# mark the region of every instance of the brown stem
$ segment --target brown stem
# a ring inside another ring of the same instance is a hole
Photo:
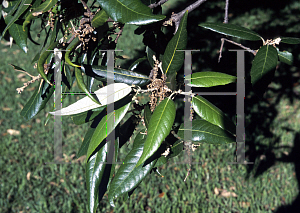
[[[120,36],[121,36],[125,25],[124,24],[118,33],[117,32],[117,37],[116,37],[115,41],[116,45]]]
[[[167,2],[169,0],[161,0],[157,3],[154,3],[149,5],[148,7],[151,9],[152,9],[163,4]]]
[[[76,36],[74,34],[67,42],[67,44],[69,44],[74,40]]]
[[[107,22],[115,22],[113,19],[109,18],[108,18]]]
[[[244,46],[243,45],[230,40],[223,38],[220,40],[224,40],[228,42],[238,46],[253,54],[255,56],[256,55],[256,51]]]
[[[229,0],[226,0],[225,6],[225,10],[224,21],[223,23],[227,24],[228,22],[228,12],[229,4]],[[222,58],[222,52],[224,44],[224,40],[221,39],[221,45],[219,53],[218,63],[219,63],[221,58]]]
[[[181,19],[187,10],[188,10],[189,13],[198,7],[207,0],[199,0],[194,3],[190,5],[180,12],[176,14],[173,14],[171,17],[172,20],[175,24],[175,30],[174,35],[177,32]]]
[[[80,0],[84,7],[84,9],[86,9],[90,14],[91,12],[91,11],[89,7],[87,5],[83,0]]]

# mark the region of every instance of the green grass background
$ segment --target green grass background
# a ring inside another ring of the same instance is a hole
[[[25,69],[33,75],[38,75],[30,63],[38,48],[29,42],[29,54],[24,54],[15,44],[11,48],[2,41],[0,45],[0,98],[0,135],[1,139],[0,148],[0,212],[87,212],[87,196],[85,182],[85,169],[82,159],[77,160],[76,155],[89,124],[77,126],[67,117],[63,117],[63,152],[66,163],[61,165],[53,164],[53,116],[45,127],[46,113],[50,111],[53,100],[32,120],[25,122],[20,115],[20,111],[32,94],[34,89],[39,86],[37,82],[30,86],[19,95],[15,90],[30,78],[15,71],[8,64],[12,63]],[[235,161],[235,144],[216,146],[202,144],[193,154],[193,161],[192,170],[186,182],[183,181],[187,173],[188,165],[177,163],[184,160],[184,154],[163,166],[159,170],[164,177],[160,177],[152,173],[143,181],[128,200],[121,198],[117,200],[115,208],[110,207],[106,194],[100,204],[99,212],[244,212],[273,212],[280,206],[292,203],[299,192],[293,163],[276,162],[259,176],[254,178],[254,170],[249,174],[246,165],[232,165],[227,163]],[[287,97],[283,97],[276,105],[278,113],[268,128],[273,134],[272,138],[258,134],[256,139],[267,146],[273,143],[275,139],[279,139],[279,146],[292,146],[295,135],[300,129],[300,102],[296,100],[292,104]],[[142,46],[142,37],[131,34],[135,26],[126,26],[117,48],[125,50],[119,55],[128,55],[130,60],[138,58],[137,51],[144,51],[138,48]],[[275,149],[273,154],[277,157],[288,156],[291,150]],[[63,107],[75,102],[79,97],[69,96],[63,103]],[[262,154],[255,162],[255,168],[265,160],[266,156]],[[122,150],[121,156],[125,156],[130,146]],[[11,134],[9,128],[18,131]],[[276,84],[272,83],[271,88],[276,88]],[[138,47],[132,50],[128,47]],[[129,41],[123,42],[131,37]],[[269,91],[270,96],[274,95]],[[294,88],[299,91],[298,87]]]

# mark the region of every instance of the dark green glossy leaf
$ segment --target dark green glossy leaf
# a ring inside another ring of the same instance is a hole
[[[45,49],[44,50],[40,55],[39,59],[37,63],[37,70],[41,76],[48,84],[52,85],[50,81],[48,80],[44,71],[44,64],[46,63],[47,59],[51,53],[50,49],[51,50],[55,50],[53,49],[58,45],[59,41],[55,41],[57,42],[51,44]]]
[[[87,132],[86,133],[84,139],[78,152],[77,155],[78,158],[82,156],[87,154],[87,151],[92,137],[98,124],[101,121],[97,121],[95,120],[91,125]],[[99,116],[100,119],[104,117],[105,115],[105,113],[100,114],[104,116]]]
[[[132,84],[140,86],[143,86],[149,83],[150,81],[149,77],[145,75],[140,73],[127,70],[118,68],[114,68],[114,82],[119,83],[124,83],[128,85],[132,85]],[[107,75],[108,71],[106,66],[102,66],[92,65],[94,66],[86,65],[82,65],[81,67],[87,75],[91,76],[99,79],[99,80],[103,80],[107,79]]]
[[[148,59],[145,57],[137,59],[134,63],[133,61],[133,63],[128,69],[128,70],[133,71],[135,70],[140,63]]]
[[[293,63],[293,57],[292,53],[291,53],[287,51],[279,51],[278,47],[277,50],[277,51],[279,58],[280,61],[289,65],[292,65]]]
[[[209,72],[201,72],[193,73],[190,75],[188,75],[185,77],[188,81],[190,78],[191,82],[191,83],[187,84],[192,87],[210,87],[214,86],[225,85],[231,83],[236,82],[236,78],[237,77],[226,74],[218,72],[211,72],[207,71]]]
[[[94,113],[90,116],[93,116],[94,114],[95,112],[96,117],[93,118],[93,121],[85,136],[79,151],[78,152],[77,156],[79,157],[87,154],[87,151],[92,137],[97,127],[100,122],[106,115],[107,110],[103,110],[99,111],[93,112],[92,111],[89,113]],[[117,110],[127,104],[131,101],[131,97],[127,97],[123,99],[118,101],[114,103],[115,110]],[[124,138],[121,138],[120,141],[121,143]],[[90,118],[88,117],[84,118],[86,119]],[[133,124],[130,128],[133,126],[134,126]],[[90,120],[92,120],[91,118]]]
[[[100,150],[93,155],[91,157],[87,163],[86,166],[86,180],[88,199],[88,205],[89,211],[95,213],[98,205],[98,199],[99,187],[102,177],[104,173],[106,164],[105,165],[107,155],[108,147],[107,143],[106,143],[102,146]]]
[[[117,139],[114,144],[115,150],[110,150],[111,143],[104,143],[90,159],[86,167],[86,179],[88,195],[89,212],[96,212],[98,201],[102,199],[103,196],[106,191],[114,172],[115,166],[107,162],[108,156],[114,155],[114,159],[116,163],[116,161],[118,154],[119,147]]]
[[[252,64],[250,75],[251,75],[251,81],[254,90],[259,97],[261,97],[271,81],[274,75],[274,71],[277,64],[278,58],[278,54],[276,49],[271,45],[265,45],[260,48],[257,53]]]
[[[12,18],[12,16],[7,16],[7,19],[6,17],[5,21],[7,25],[5,29],[4,29],[2,33],[2,37],[4,36],[7,30],[11,27],[13,23],[15,23],[18,18],[26,11],[30,4],[31,4],[32,0],[22,0],[18,9]],[[1,41],[1,37],[0,39]],[[21,28],[22,30],[22,27]],[[11,33],[10,34],[11,36]],[[26,36],[27,38],[27,35]]]
[[[30,120],[32,118],[40,112],[45,106],[48,101],[52,95],[54,91],[54,87],[50,86],[47,82],[43,81],[42,85],[39,92],[38,93],[39,87],[37,87],[33,94],[22,110],[20,114],[24,117],[26,121]],[[47,76],[48,80],[49,80],[54,77],[52,72]]]
[[[105,109],[106,109],[106,105],[98,108],[97,107],[97,111],[90,110],[85,112],[73,115],[71,115],[71,118],[73,122],[77,125],[80,125],[88,122],[91,121]]]
[[[144,147],[143,153],[137,165],[138,166],[143,163],[156,152],[165,138],[167,137],[171,130],[171,128],[175,119],[176,109],[174,102],[169,98],[166,98],[156,107],[151,117],[148,130],[147,133],[147,138]]]
[[[114,206],[113,199],[117,198],[121,195],[125,193],[130,191],[140,184],[140,183],[146,176],[151,170],[156,161],[156,160],[150,163],[145,166],[141,165],[136,167],[138,161],[142,154],[145,140],[146,139],[146,135],[138,133],[135,139],[132,150],[128,154],[118,170],[115,176],[110,185],[108,196],[109,201],[112,206]]]
[[[200,96],[194,96],[192,99],[192,106],[195,111],[200,117],[209,122],[213,124],[218,126],[223,129],[226,130],[234,135],[236,134],[236,127],[234,123],[218,108],[210,102],[204,98]]]
[[[144,121],[147,129],[148,129],[150,121],[152,114],[148,104],[147,104],[144,109]]]
[[[86,94],[91,100],[100,105],[101,105],[89,92],[89,91],[83,79],[82,72],[81,70],[76,67],[75,68],[75,75],[77,82],[78,86],[82,91],[86,93]]]
[[[151,4],[156,3],[156,0],[141,0],[141,2],[147,6],[149,6]]]
[[[184,145],[182,140],[177,140],[172,146],[170,149],[170,153],[167,157],[167,159],[175,157],[179,155],[183,150]]]
[[[168,44],[164,53],[162,64],[163,71],[167,76],[167,86],[172,89],[176,89],[176,84],[174,88],[174,78],[176,81],[176,75],[179,70],[182,66],[184,62],[184,51],[177,51],[180,50],[184,50],[186,49],[187,41],[187,29],[186,31],[187,23],[188,13],[187,10],[181,20],[180,24],[176,33],[173,37]],[[173,82],[171,82],[171,77],[173,80]]]
[[[231,36],[247,40],[253,40],[253,41],[262,39],[260,35],[255,32],[243,27],[237,25],[221,23],[203,23],[198,25],[205,28],[219,33],[222,34]]]
[[[300,38],[286,37],[279,37],[281,38],[281,42],[283,43],[290,44],[300,44]]]
[[[128,103],[128,104],[103,117],[97,127],[91,139],[91,141],[88,148],[87,155],[87,161],[91,155],[102,141],[112,132],[123,118],[129,109],[131,103]]]
[[[59,28],[61,25],[61,21],[60,23],[59,18],[55,18],[53,29],[50,33],[51,33],[50,42],[50,43],[54,43],[56,39],[59,32]]]
[[[154,64],[153,55],[155,55],[155,53],[151,48],[150,49],[148,45],[146,48],[147,58],[151,67],[154,67]]]
[[[27,71],[22,68],[16,65],[10,64],[8,65],[10,65],[17,71],[25,72]]]
[[[97,28],[103,25],[104,24],[105,24],[109,17],[108,16],[104,10],[102,10],[98,12],[93,18],[91,22],[92,26],[95,28]]]
[[[139,0],[109,0],[111,1],[103,0],[97,0],[97,1],[106,12],[113,20],[118,22],[130,24],[143,25],[159,21],[164,19],[165,17],[166,16],[160,15],[153,15],[150,8],[145,5]]]
[[[210,144],[219,145],[236,142],[236,139],[232,135],[215,125],[211,124],[211,123],[204,120],[193,120],[192,123],[192,141],[195,142],[201,142]],[[181,125],[177,133],[179,137],[183,138],[184,136],[184,124],[181,124]]]
[[[18,46],[19,46],[26,54],[28,49],[27,44],[27,39],[28,35],[26,31],[23,31],[22,26],[22,25],[17,24],[17,22],[13,23],[12,23],[9,29],[9,33],[13,38]],[[9,18],[6,19],[9,20]]]

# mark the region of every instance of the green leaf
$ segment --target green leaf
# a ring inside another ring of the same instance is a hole
[[[105,142],[90,159],[86,166],[86,180],[88,195],[89,212],[96,212],[98,201],[102,199],[103,196],[106,191],[115,169],[116,168],[112,164],[108,164],[106,159],[111,155],[114,154],[114,159],[116,163],[119,147],[117,140],[113,143],[115,148],[114,153],[110,149],[107,142]]]
[[[27,39],[28,35],[26,31],[23,31],[22,26],[20,25],[16,22],[12,24],[11,25],[9,29],[9,33],[13,38],[18,46],[19,46],[26,54],[28,49],[27,44]]]
[[[101,120],[106,114],[106,112],[102,111],[101,115],[98,116],[96,120],[93,121],[90,127],[86,133],[84,139],[78,152],[77,155],[78,158],[82,156],[87,154],[87,151],[92,137],[96,129],[98,124]]]
[[[211,124],[211,123],[204,120],[193,120],[192,123],[192,141],[195,142],[201,142],[210,144],[219,145],[236,142],[236,139],[232,135],[215,125]],[[181,124],[181,125],[177,133],[179,137],[184,138],[184,124]]]
[[[81,70],[76,67],[75,68],[75,76],[77,81],[78,87],[83,91],[81,92],[85,92],[88,97],[97,104],[100,104],[90,93],[83,79],[82,72]]]
[[[147,129],[148,129],[150,121],[152,114],[148,104],[147,104],[144,109],[144,121]]]
[[[258,34],[255,32],[243,27],[237,25],[221,23],[201,23],[203,24],[199,24],[199,26],[209,29],[218,33],[235,37],[247,40],[251,40],[254,41],[262,39],[262,37]]]
[[[169,159],[175,157],[179,155],[183,150],[184,145],[182,140],[177,140],[169,149],[169,154],[165,157],[166,156],[159,157],[157,161],[153,167],[159,167],[167,163]]]
[[[174,121],[175,120],[176,108],[174,103],[170,98],[166,98],[157,106],[152,115],[147,133],[147,138],[144,147],[143,153],[137,165],[138,166],[144,162],[156,152],[156,151],[160,146],[163,141],[167,136],[170,132]]]
[[[91,22],[92,26],[95,28],[97,28],[103,25],[104,24],[105,24],[109,17],[108,16],[104,10],[102,10],[97,13],[96,14],[93,18]]]
[[[200,96],[194,96],[192,99],[192,106],[195,111],[200,117],[209,122],[220,127],[221,128],[228,131],[229,132],[234,135],[236,134],[236,127],[234,123],[218,108],[210,102],[204,98]]]
[[[79,157],[87,154],[87,152],[90,142],[95,130],[100,122],[106,115],[107,110],[103,110],[101,111],[97,111],[95,115],[97,115],[98,116],[94,117],[93,121],[85,136],[77,155]],[[127,133],[131,132],[131,135],[129,137],[131,136],[134,129],[135,128],[135,124],[129,124],[131,126],[127,128],[126,134],[121,131],[124,129],[123,124],[120,129],[120,143],[123,143],[123,140],[126,139],[127,135]],[[130,102],[131,102],[132,98],[129,96],[126,97],[114,103],[114,109],[117,110]],[[116,138],[118,135],[118,131],[116,131]],[[94,113],[90,116],[93,116],[94,114],[95,112],[90,111],[92,112],[90,113]],[[85,119],[90,119],[91,121],[90,117],[86,117]],[[128,122],[124,123],[128,126]],[[131,131],[132,127],[133,129],[132,131]]]
[[[251,81],[254,90],[259,97],[262,97],[263,94],[268,85],[271,81],[274,75],[274,71],[277,64],[278,58],[278,54],[276,49],[271,45],[265,45],[260,48],[257,53],[252,64],[250,75],[251,75]]]
[[[77,155],[79,157],[83,155],[86,155],[90,142],[95,130],[100,122],[106,115],[107,110],[104,110],[95,112],[89,111],[92,113],[91,116],[94,116],[94,112],[96,116],[93,119],[93,121],[85,136],[79,151]],[[114,109],[117,110],[132,101],[132,97],[128,96],[114,103]],[[125,135],[121,130],[124,129],[123,124],[120,130],[120,143],[123,143],[123,141],[127,136],[126,134],[130,132],[133,127],[133,129],[135,128],[135,124],[129,124],[132,125],[126,129],[128,130]],[[116,132],[116,137],[119,137],[118,134],[119,133],[117,130]],[[86,117],[85,119],[90,119],[91,121],[90,117]],[[128,125],[128,122],[124,123]],[[131,136],[130,134],[129,138]]]
[[[114,206],[113,200],[123,194],[130,191],[140,184],[140,183],[146,176],[151,170],[156,161],[157,160],[153,161],[145,166],[141,165],[136,167],[138,161],[142,154],[146,135],[138,133],[135,139],[132,150],[128,154],[118,170],[115,176],[110,185],[108,195],[108,199],[111,205]]]
[[[85,112],[73,115],[71,115],[71,118],[73,122],[77,125],[80,125],[88,122],[91,121],[103,111],[106,107],[106,105],[104,106],[102,106],[98,108],[97,109],[96,107],[97,111],[90,110]]]
[[[136,69],[139,64],[148,59],[145,57],[137,59],[134,63],[133,61],[133,63],[128,69],[128,70],[133,71]]]
[[[191,75],[187,75],[186,78],[186,79],[190,79],[192,81],[188,85],[192,87],[210,87],[214,86],[225,85],[231,83],[236,82],[236,78],[237,77],[226,74],[217,72],[212,72],[208,71],[206,72],[202,72],[192,73]]]
[[[40,5],[32,10],[33,11],[29,14],[28,15],[25,20],[23,24],[23,29],[25,32],[25,28],[31,21],[33,19],[40,14],[41,14],[48,11],[49,10],[59,1],[57,0],[47,0]]]
[[[114,68],[114,82],[119,83],[124,83],[130,85],[134,85],[143,86],[149,83],[150,81],[149,77],[145,75],[140,73],[127,70],[118,68]],[[106,66],[102,66],[92,65],[94,66],[86,65],[82,65],[81,67],[87,75],[91,75],[97,79],[97,77],[102,77],[98,80],[103,80],[107,79],[107,73],[112,73],[107,71],[107,67]],[[109,79],[112,76],[108,75]]]
[[[129,103],[124,106],[118,109],[102,118],[95,131],[93,135],[90,143],[88,148],[87,155],[87,161],[91,155],[102,141],[112,132],[123,118],[129,109],[131,103]],[[111,121],[111,119],[114,119],[114,122],[108,122],[106,121]]]
[[[43,81],[42,85],[39,92],[38,93],[39,87],[37,87],[34,93],[24,107],[20,113],[25,119],[27,121],[29,120],[39,113],[45,106],[48,101],[52,95],[54,91],[54,87],[50,86],[47,82]],[[49,81],[52,77],[53,79],[53,73],[51,73],[47,75]]]
[[[172,146],[170,149],[170,153],[167,157],[167,159],[175,157],[179,155],[183,150],[184,145],[182,140],[177,140]]]
[[[291,53],[287,51],[279,51],[278,47],[277,50],[277,51],[279,58],[280,61],[289,65],[292,65],[293,63],[293,57],[292,53]]]
[[[25,72],[27,71],[22,68],[16,65],[10,64],[8,65],[10,65],[17,71]]]
[[[96,212],[96,211],[98,204],[98,199],[99,187],[102,177],[104,173],[106,164],[103,162],[106,162],[108,147],[107,143],[105,143],[98,152],[95,153],[89,160],[86,165],[86,180],[88,199],[88,207],[90,212]]]
[[[167,157],[163,156],[162,156],[158,158],[154,166],[152,167],[159,167],[167,163],[168,161]]]
[[[149,6],[151,4],[156,3],[156,0],[141,0],[141,2],[147,6]]]
[[[150,49],[148,45],[146,48],[147,58],[151,67],[154,67],[154,64],[153,55],[155,55],[155,53],[151,48]]]
[[[34,13],[46,12],[50,10],[58,1],[59,0],[47,0],[45,1],[37,7],[32,10],[32,14],[35,16],[37,15]]]
[[[18,9],[12,18],[12,16],[7,16],[5,20],[5,21],[7,25],[5,29],[3,30],[2,35],[0,39],[1,41],[1,39],[5,34],[7,30],[11,27],[13,23],[15,23],[20,16],[26,11],[30,4],[31,4],[32,0],[22,0]],[[27,35],[26,33],[26,37],[27,39]],[[21,49],[23,48],[21,47],[20,47]],[[15,37],[14,39],[16,40]],[[21,28],[22,30],[22,27]],[[10,34],[11,36],[11,33]],[[26,54],[26,51],[25,52]]]
[[[166,17],[162,15],[153,15],[150,8],[145,5],[139,0],[109,0],[111,1],[103,0],[98,0],[96,1],[100,4],[101,8],[105,10],[109,17],[111,17],[114,21],[123,23],[140,25],[144,25],[162,20]]]
[[[176,88],[176,84],[174,87],[174,83],[175,82],[171,83],[171,77],[173,80],[177,78],[176,77],[177,72],[179,71],[183,64],[185,55],[184,51],[176,51],[179,50],[184,50],[186,49],[187,41],[187,22],[188,12],[187,10],[181,20],[180,24],[176,33],[170,41],[167,46],[163,56],[162,65],[163,71],[167,76],[167,83],[168,87],[172,89]]]
[[[71,115],[76,114],[100,107],[108,104],[112,103],[111,99],[108,103],[107,101],[108,97],[108,91],[115,91],[110,94],[110,95],[114,97],[113,102],[115,102],[119,100],[128,95],[131,91],[131,87],[126,84],[120,83],[115,83],[104,87],[94,92],[102,105],[100,105],[91,100],[89,97],[85,97],[72,104],[67,107],[61,109],[54,112],[49,112],[50,114],[55,115]]]
[[[281,42],[283,43],[290,44],[300,44],[300,38],[286,37],[279,37],[281,38]]]

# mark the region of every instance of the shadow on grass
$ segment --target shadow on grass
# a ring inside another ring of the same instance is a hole
[[[290,154],[287,156],[277,159],[279,161],[289,163],[293,163],[295,167],[295,171],[298,184],[298,189],[300,192],[299,182],[300,184],[300,155],[299,157],[300,149],[300,133],[297,132],[294,138],[294,145]],[[278,208],[276,212],[276,213],[295,212],[299,212],[300,208],[300,196],[298,193],[298,195],[294,201],[290,204],[284,205]]]

